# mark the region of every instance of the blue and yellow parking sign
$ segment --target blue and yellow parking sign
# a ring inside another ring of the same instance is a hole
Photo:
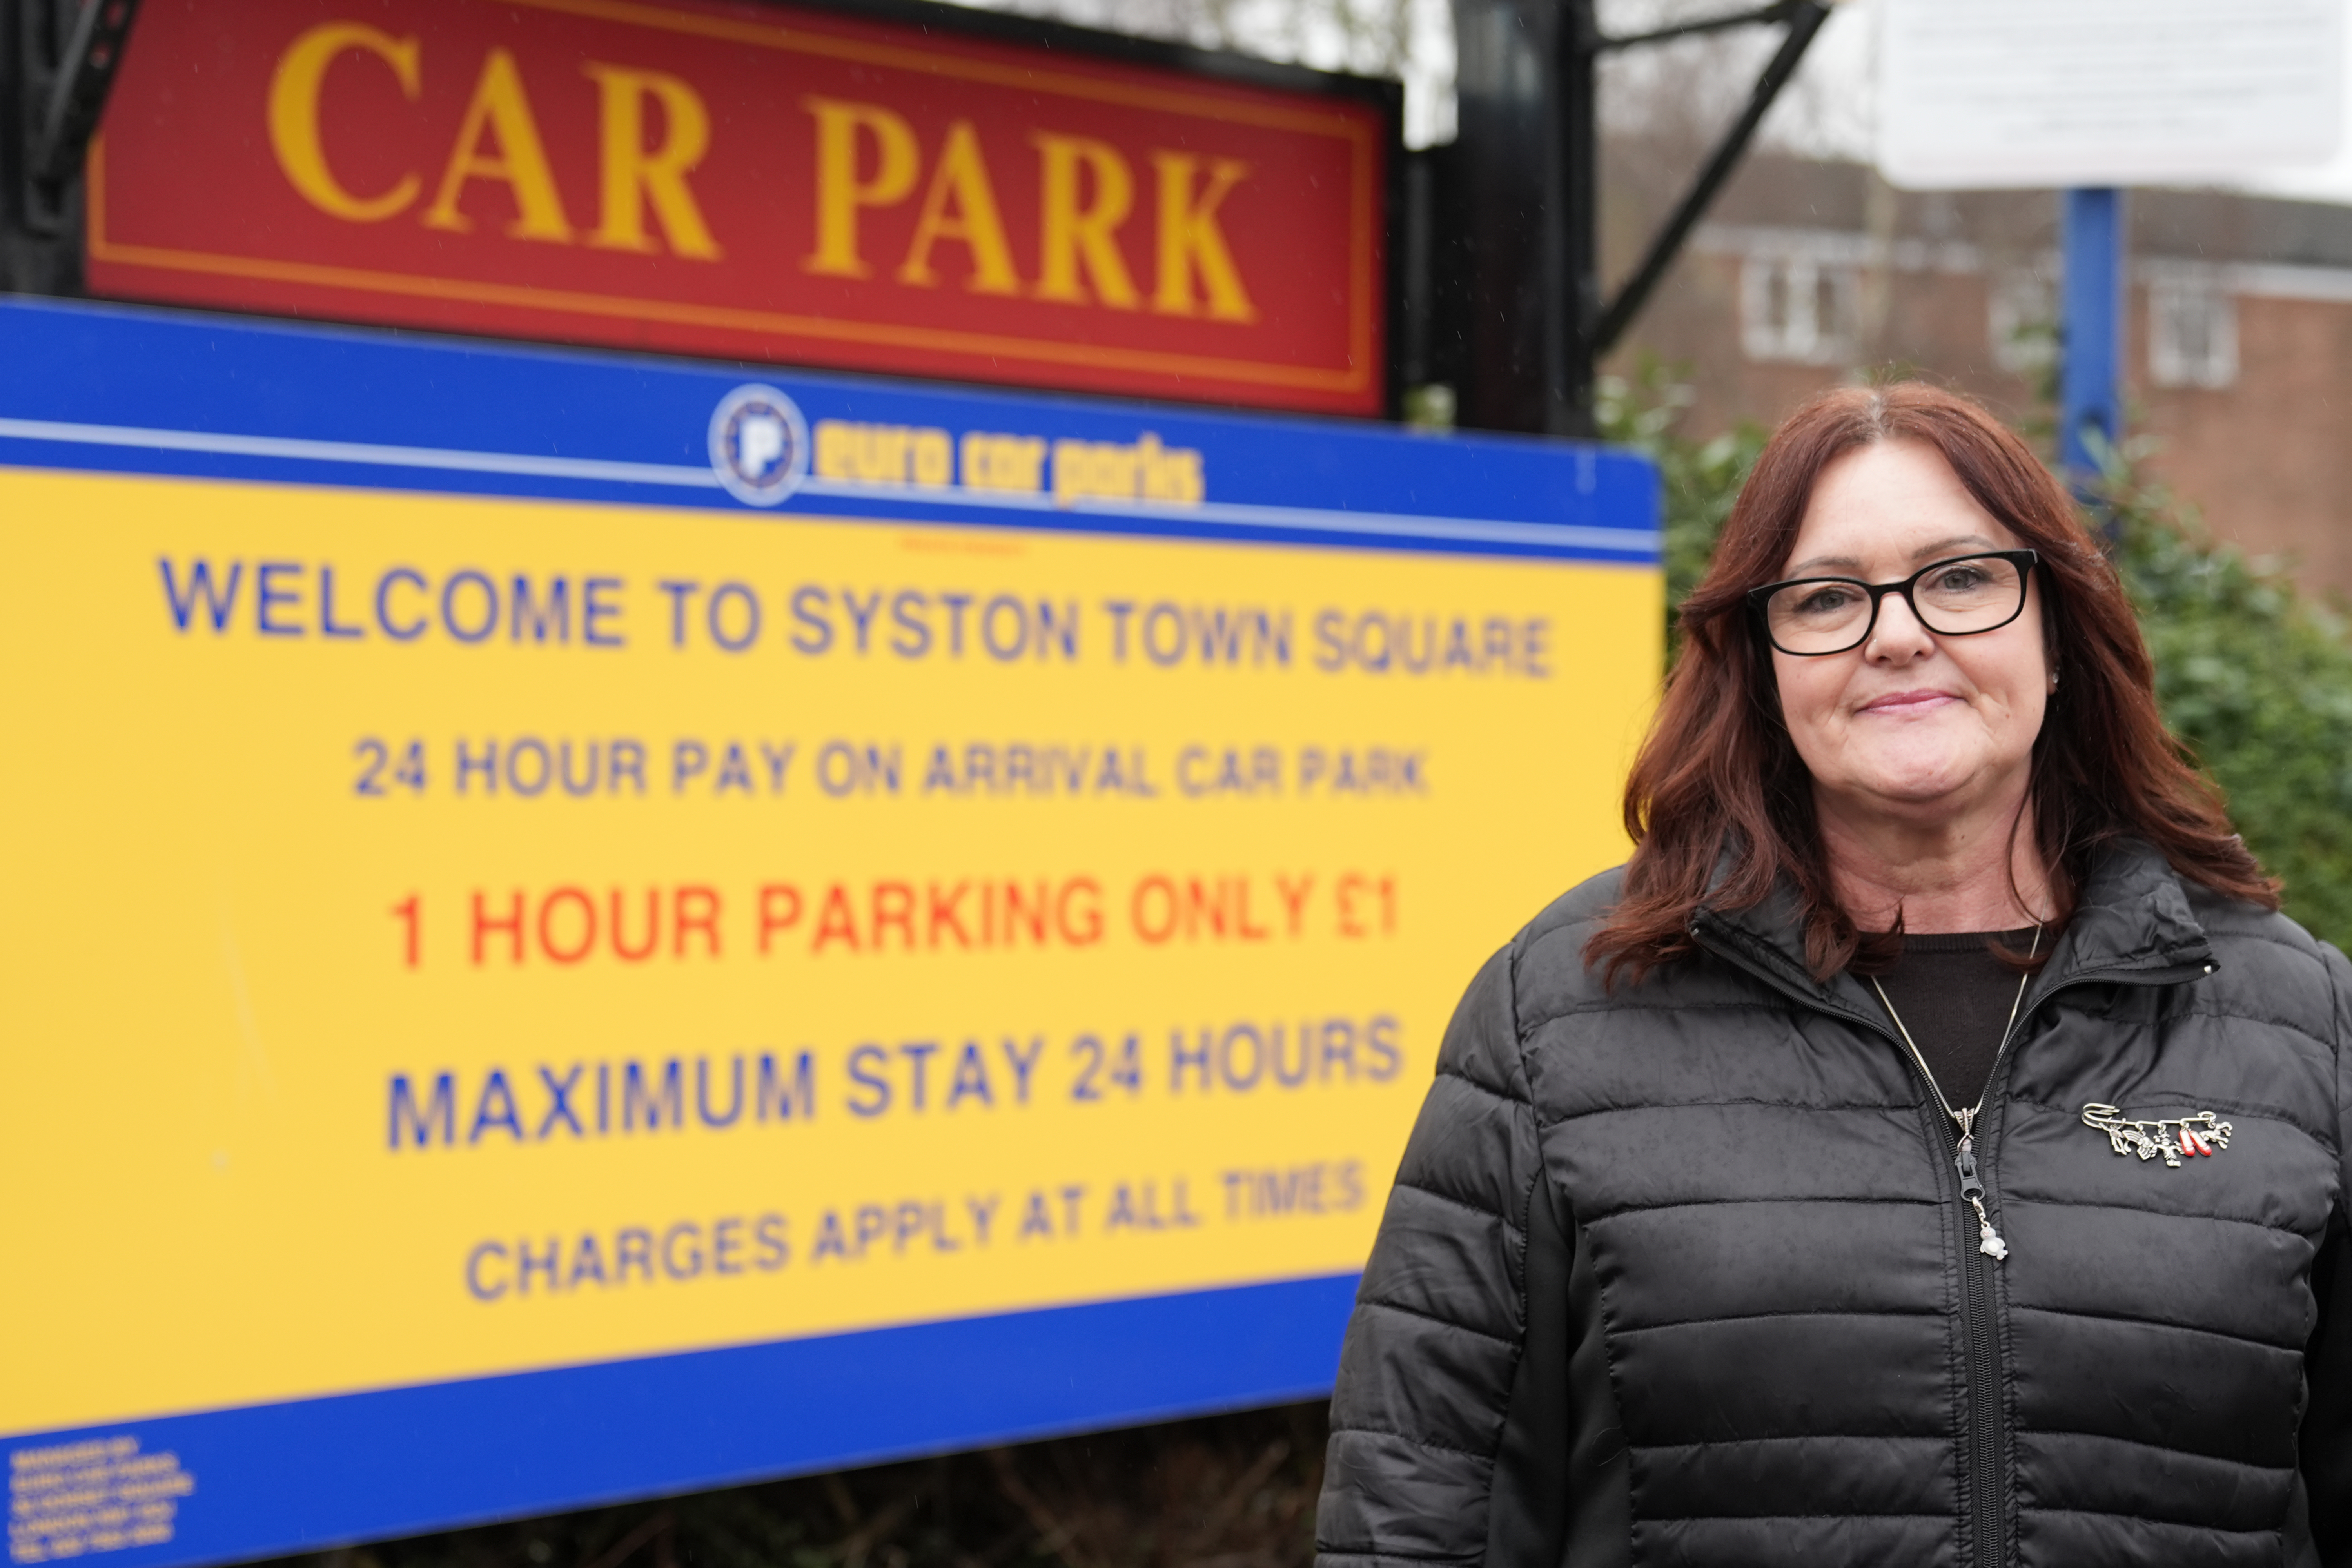
[[[0,306],[5,769],[0,1238],[16,1265],[0,1362],[12,1562],[199,1563],[978,1442],[1310,1394],[1328,1386],[1347,1305],[1454,997],[1479,961],[1551,896],[1622,855],[1616,798],[1660,669],[1655,476],[1637,458],[1589,447],[1023,397],[54,305]]]

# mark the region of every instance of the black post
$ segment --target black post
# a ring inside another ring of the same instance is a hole
[[[0,0],[0,290],[69,296],[80,292],[81,144],[99,111],[133,5],[121,0],[96,0],[85,8],[75,0]]]
[[[1828,0],[1780,0],[1616,39],[1599,35],[1592,0],[1453,0],[1457,47],[1458,141],[1429,166],[1440,182],[1429,209],[1437,226],[1429,372],[1454,377],[1461,425],[1581,437],[1592,436],[1595,364],[1618,343],[1745,153],[1762,119],[1799,66],[1828,14]],[[1784,23],[1787,34],[1743,107],[1619,294],[1604,302],[1600,289],[1598,232],[1600,160],[1596,64],[1601,52],[1727,29]],[[1449,230],[1460,237],[1449,253],[1445,242]]]
[[[1558,79],[1563,261],[1570,318],[1566,323],[1567,356],[1560,380],[1560,401],[1551,429],[1556,434],[1589,438],[1595,435],[1593,396],[1596,361],[1595,331],[1603,312],[1599,273],[1600,136],[1597,71],[1600,40],[1593,0],[1559,0]]]
[[[1569,167],[1591,143],[1590,0],[1454,0],[1457,55],[1458,137],[1448,173],[1454,176],[1438,208],[1461,227],[1463,281],[1452,330],[1459,423],[1472,427],[1565,435],[1584,433],[1590,419],[1580,363],[1580,300],[1591,294],[1589,196],[1581,218],[1570,213],[1570,189],[1592,190],[1591,174],[1572,181]],[[1582,88],[1563,79],[1563,68],[1583,61]],[[1572,93],[1581,136],[1571,132],[1568,109]]]

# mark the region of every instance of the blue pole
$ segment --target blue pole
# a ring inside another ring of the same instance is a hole
[[[2121,441],[2123,424],[2119,389],[2124,296],[2124,195],[2114,187],[2068,189],[2063,196],[2063,290],[2061,324],[2060,453],[2063,465],[2079,486],[2099,474],[2100,465],[2084,437],[2090,431],[2110,447]]]

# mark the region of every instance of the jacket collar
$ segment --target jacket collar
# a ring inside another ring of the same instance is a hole
[[[2215,962],[2208,936],[2193,914],[2179,878],[2155,847],[2137,838],[2121,838],[2100,851],[2049,963],[2028,989],[2024,1012],[2062,987],[2081,982],[2170,984],[2209,973]],[[1843,971],[1825,982],[1814,980],[1805,965],[1802,924],[1795,889],[1783,878],[1762,903],[1742,910],[1717,909],[1704,901],[1691,921],[1694,939],[1796,998],[1826,1011],[1850,1016],[1883,1032],[1885,1017],[1864,983]],[[1737,865],[1728,851],[1717,867],[1712,887],[1720,889]]]

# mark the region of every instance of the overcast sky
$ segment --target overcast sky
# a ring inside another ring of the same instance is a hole
[[[1816,40],[1789,100],[1778,107],[1766,132],[1776,142],[1815,153],[1868,161],[1874,154],[1876,0],[1843,0]],[[2244,180],[2245,186],[2288,196],[2352,205],[2352,138],[2347,138],[2334,160],[2326,165],[2267,171]],[[2343,79],[2352,83],[2352,26],[2344,29],[2347,56]],[[1608,10],[1645,8],[1658,0],[1620,0]]]
[[[1322,68],[1401,74],[1406,84],[1406,140],[1412,146],[1452,139],[1454,60],[1449,0],[962,0],[966,4],[1055,16],[1083,25],[1183,37],[1210,47],[1233,47]],[[1874,157],[1878,0],[1832,0],[1835,9],[1762,132],[1766,143],[1816,155],[1870,162]],[[1690,94],[1694,85],[1686,68],[1698,58],[1709,59],[1707,95],[1720,95],[1727,121],[1780,39],[1778,27],[1754,27],[1715,36],[1709,40],[1612,56],[1605,66],[1604,116],[1611,110],[1611,95],[1648,79],[1669,93]],[[1742,8],[1742,0],[1597,0],[1602,32],[1620,36]],[[2279,195],[2352,205],[2352,138],[2326,166],[2268,171],[2241,183]],[[2352,26],[2346,26],[2344,80],[2352,83]]]

